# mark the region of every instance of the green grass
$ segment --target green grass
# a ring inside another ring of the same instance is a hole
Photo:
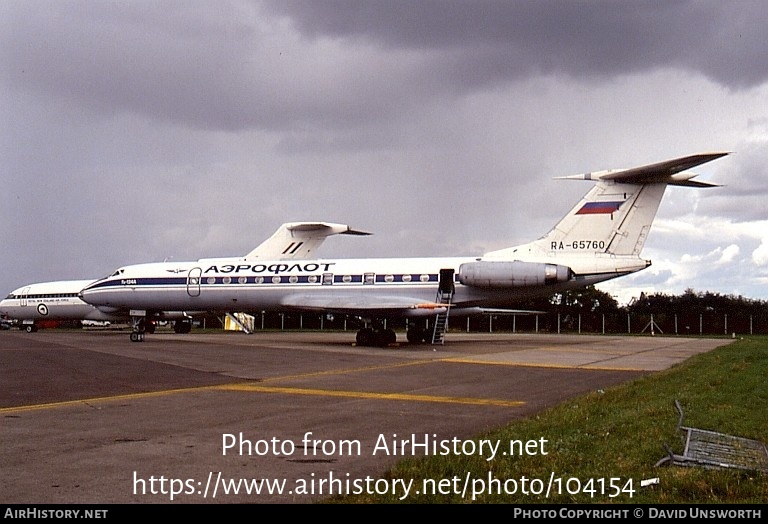
[[[667,443],[675,453],[683,453],[682,433],[675,431],[678,417],[673,400],[679,400],[685,412],[684,425],[768,442],[768,337],[748,337],[708,353],[696,356],[666,371],[653,374],[618,387],[588,394],[476,438],[503,442],[547,439],[547,455],[498,457],[490,462],[481,457],[453,455],[406,459],[381,478],[413,480],[414,491],[426,479],[460,479],[459,487],[468,475],[472,479],[528,479],[528,494],[522,493],[520,482],[516,493],[484,493],[471,500],[458,494],[410,494],[404,502],[398,499],[403,494],[379,496],[357,495],[333,497],[327,503],[612,503],[667,504],[690,503],[765,503],[768,499],[768,473],[739,470],[719,470],[671,465],[656,467],[655,463],[666,454],[663,444]],[[595,492],[552,494],[548,497],[531,493],[546,487],[552,474],[564,483],[571,477],[570,488],[587,485],[591,478]],[[611,498],[610,478],[618,478],[618,488],[633,487],[634,493],[623,492]],[[640,488],[640,480],[659,477],[659,484]],[[540,480],[543,484],[531,484],[532,479]],[[513,484],[507,481],[508,491],[512,491]]]

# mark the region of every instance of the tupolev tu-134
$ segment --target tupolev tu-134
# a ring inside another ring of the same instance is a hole
[[[433,317],[429,330],[409,322],[407,341],[442,343],[449,315],[466,315],[513,308],[520,299],[581,288],[645,269],[652,263],[640,255],[667,186],[714,187],[718,185],[694,180],[697,175],[686,170],[727,155],[726,151],[687,156],[635,168],[607,170],[558,178],[592,181],[594,185],[576,205],[545,235],[534,241],[472,257],[268,260],[246,260],[242,258],[215,258],[186,262],[149,263],[121,267],[105,278],[93,282],[81,291],[81,298],[105,311],[129,313],[134,319],[133,341],[145,339],[138,320],[159,310],[190,310],[226,313],[270,310],[345,314],[361,319],[363,327],[356,334],[357,345],[382,347],[396,342],[395,330],[385,327],[387,319]]]

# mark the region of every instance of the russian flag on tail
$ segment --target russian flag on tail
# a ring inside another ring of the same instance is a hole
[[[590,214],[611,214],[619,209],[623,201],[612,201],[608,202],[588,202],[576,213],[577,215]]]

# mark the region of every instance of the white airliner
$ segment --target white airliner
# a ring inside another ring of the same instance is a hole
[[[667,185],[711,188],[716,185],[692,180],[696,175],[684,170],[724,156],[729,153],[703,153],[635,168],[594,172],[561,178],[594,181],[595,185],[549,233],[530,243],[486,253],[482,256],[445,258],[323,259],[292,261],[235,258],[203,259],[192,262],[151,263],[121,267],[109,276],[88,285],[81,291],[81,298],[107,312],[129,314],[135,319],[164,310],[187,310],[223,312],[274,311],[298,311],[348,314],[365,321],[356,338],[358,345],[386,346],[396,341],[395,331],[385,327],[385,319],[433,317],[431,330],[409,327],[407,341],[442,343],[448,314],[476,314],[490,309],[513,308],[519,299],[584,287],[644,269],[652,263],[639,256]],[[136,327],[131,340],[143,340],[141,329]]]
[[[29,284],[15,290],[0,302],[0,316],[20,322],[21,329],[31,332],[37,331],[39,325],[35,322],[45,320],[71,320],[109,322],[130,321],[129,312],[106,312],[95,306],[84,302],[79,296],[80,291],[95,280],[69,280]],[[368,235],[369,233],[353,229],[346,225],[326,222],[292,222],[282,224],[275,233],[246,255],[242,260],[253,261],[262,259],[277,260],[309,259],[328,236],[339,234],[358,235]],[[174,330],[179,333],[188,332],[191,327],[191,318],[198,312],[186,310],[172,311],[156,311],[152,318],[174,321]],[[152,330],[154,324],[145,322],[145,330]]]

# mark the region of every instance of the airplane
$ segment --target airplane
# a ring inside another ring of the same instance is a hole
[[[39,327],[38,322],[44,320],[71,320],[105,322],[130,321],[130,315],[122,312],[112,313],[103,311],[96,306],[84,302],[79,296],[80,291],[96,279],[47,282],[28,284],[13,291],[0,302],[0,316],[10,320],[18,320],[20,329],[29,332],[36,332]],[[265,259],[290,260],[309,258],[327,237],[338,234],[353,235],[369,235],[370,233],[353,229],[347,225],[328,222],[305,222],[285,222],[267,239],[242,258],[246,261]],[[174,330],[178,333],[190,332],[192,318],[201,312],[186,311],[158,311],[152,318],[174,321]],[[154,323],[145,321],[145,330],[153,331]]]
[[[111,315],[103,312],[96,307],[83,301],[77,294],[86,286],[94,281],[90,280],[75,280],[35,283],[26,285],[13,291],[4,299],[0,303],[0,316],[10,320],[18,320],[20,329],[29,333],[36,332],[39,327],[38,322],[44,320],[75,320],[112,321],[125,320],[125,316]]]
[[[107,312],[129,314],[136,319],[164,310],[189,310],[219,312],[244,311],[293,311],[351,315],[363,323],[355,338],[356,345],[385,347],[396,342],[396,331],[385,326],[388,319],[407,319],[407,342],[443,344],[448,315],[467,315],[514,307],[517,300],[586,287],[647,268],[652,262],[641,257],[641,252],[667,186],[718,187],[710,183],[693,180],[697,175],[685,170],[730,154],[725,151],[692,155],[633,168],[599,171],[556,178],[594,181],[594,186],[547,234],[530,243],[489,252],[479,256],[432,258],[320,259],[294,261],[211,258],[188,262],[147,263],[121,267],[106,277],[87,285],[80,293],[81,298]],[[433,318],[431,330],[417,326],[412,319]],[[144,333],[136,327],[130,339],[144,341]]]

